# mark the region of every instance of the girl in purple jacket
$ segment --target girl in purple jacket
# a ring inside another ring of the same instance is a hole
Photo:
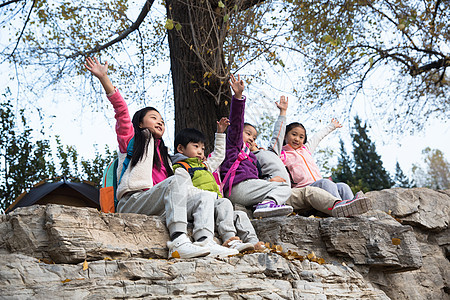
[[[251,152],[247,143],[252,136],[244,133],[244,114],[246,97],[242,95],[244,88],[244,84],[239,75],[237,79],[231,74],[230,85],[234,93],[231,101],[230,114],[230,125],[228,129],[226,141],[226,156],[220,170],[223,191],[226,197],[235,203],[247,206],[257,205],[253,214],[255,218],[262,217],[268,217],[286,215],[293,211],[292,206],[283,205],[291,195],[291,189],[288,183],[284,182],[271,182],[264,180],[258,178],[257,160],[255,155]]]

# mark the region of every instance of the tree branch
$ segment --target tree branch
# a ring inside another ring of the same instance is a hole
[[[252,7],[256,5],[267,1],[265,0],[233,0],[235,1],[231,1],[227,2],[227,6],[229,9],[233,9],[236,4],[237,6],[239,11],[243,11]]]
[[[1,8],[10,4],[22,1],[23,0],[12,0],[8,1],[4,3],[2,3],[0,4],[0,8]]]
[[[410,74],[411,76],[415,76],[433,69],[438,69],[443,68],[450,67],[450,58],[443,58],[445,59],[440,59],[424,65],[420,67],[412,67],[410,70]]]
[[[114,39],[102,45],[98,45],[92,49],[88,51],[83,52],[79,51],[67,57],[68,59],[74,58],[78,56],[88,56],[94,53],[96,53],[109,47],[119,42],[127,37],[131,33],[138,29],[144,20],[150,10],[150,9],[154,2],[154,0],[147,0],[143,7],[138,17],[135,22],[118,36]]]
[[[434,26],[435,23],[436,16],[437,14],[438,8],[441,2],[441,0],[437,0],[435,5],[435,9],[433,15],[432,21],[431,21]]]
[[[30,18],[31,13],[35,5],[37,0],[34,0],[31,7],[26,20],[24,24],[21,32],[19,36],[16,44],[13,50],[9,56],[9,57],[13,56],[14,53],[16,49],[17,49],[20,42],[22,36],[24,32],[28,22]]]

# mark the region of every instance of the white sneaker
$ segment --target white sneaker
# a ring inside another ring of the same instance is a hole
[[[201,242],[194,242],[193,244],[197,246],[204,247],[204,248],[209,250],[210,252],[209,256],[224,258],[229,256],[238,254],[240,252],[236,249],[233,249],[219,245],[211,239],[208,238]]]
[[[167,242],[167,246],[169,250],[168,258],[191,258],[207,256],[210,253],[209,249],[193,244],[186,234],[182,234],[174,240]]]
[[[291,206],[287,205],[278,205],[273,199],[269,201],[257,204],[256,207],[255,211],[253,213],[253,217],[256,218],[260,218],[280,216],[285,216],[293,212],[293,208]]]
[[[254,245],[250,243],[245,243],[240,240],[233,240],[229,242],[228,245],[229,248],[238,250],[239,252],[250,251],[255,249]]]

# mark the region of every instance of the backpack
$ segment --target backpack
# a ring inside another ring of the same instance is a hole
[[[179,165],[187,171],[188,171],[189,174],[191,178],[193,178],[195,171],[200,170],[208,170],[206,166],[206,165],[202,164],[205,166],[201,167],[192,167],[189,163],[181,161],[178,162],[173,165],[179,164],[177,165]]]
[[[117,171],[119,162],[118,158],[114,159],[104,170],[103,174],[103,178],[100,190],[100,203],[101,211],[107,213],[115,213],[118,201],[116,194],[118,185],[120,184],[123,175],[128,167],[133,153],[134,137],[133,137],[128,144],[127,149],[127,155],[124,161],[121,173],[118,179],[117,176]]]

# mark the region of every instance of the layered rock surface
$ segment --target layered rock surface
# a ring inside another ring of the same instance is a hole
[[[0,299],[31,299],[65,298],[82,299],[142,298],[167,299],[180,298],[265,299],[449,299],[449,249],[450,193],[423,189],[393,189],[367,193],[373,200],[374,210],[362,216],[353,218],[310,218],[295,216],[252,220],[261,240],[275,244],[304,256],[315,254],[326,262],[321,264],[307,260],[288,259],[275,253],[255,253],[236,256],[225,259],[204,258],[185,260],[167,260],[166,243],[168,235],[162,218],[133,214],[104,214],[92,209],[52,205],[21,208],[8,215],[2,215],[0,221]]]

